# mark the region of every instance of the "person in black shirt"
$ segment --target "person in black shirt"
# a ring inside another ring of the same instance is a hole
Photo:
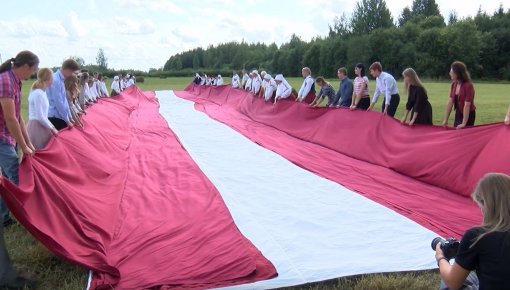
[[[461,287],[470,285],[468,289],[488,289],[492,290],[503,289],[510,289],[510,176],[499,173],[489,173],[481,179],[472,195],[473,199],[481,208],[483,215],[483,221],[482,225],[467,230],[461,240],[459,250],[453,265],[448,262],[438,244],[436,248],[436,259],[439,267],[440,275],[443,281],[440,289],[466,289]],[[476,270],[476,276],[469,273]]]
[[[409,125],[412,126],[415,124],[425,124],[432,125],[432,108],[430,103],[428,100],[427,92],[414,69],[408,68],[403,71],[404,82],[408,93],[408,99],[406,105],[406,109],[403,117],[401,121],[402,124],[406,124],[409,113],[411,112],[411,116],[409,121]]]

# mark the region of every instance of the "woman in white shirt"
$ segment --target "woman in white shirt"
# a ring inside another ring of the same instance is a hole
[[[120,76],[114,76],[113,83],[112,81],[111,88],[111,94],[110,94],[112,97],[120,94],[121,90],[121,81],[119,77]]]
[[[224,81],[221,75],[218,75],[217,81],[216,84],[218,86],[220,86],[224,84]]]
[[[282,74],[278,74],[277,76],[276,74],[275,81],[277,85],[276,92],[276,94],[274,104],[280,99],[285,99],[289,97],[292,91],[292,87],[290,85],[283,76]]]
[[[240,79],[238,74],[234,72],[232,77],[232,81],[231,82],[232,88],[239,88],[240,86]]]
[[[250,75],[248,79],[245,84],[244,89],[247,91],[251,91],[252,89],[253,76],[251,72]]]
[[[251,88],[251,92],[256,96],[257,96],[260,90],[262,81],[261,82],[261,78],[257,70],[254,70],[252,73],[253,76],[252,81]]]
[[[48,113],[49,103],[45,89],[52,84],[53,78],[53,72],[48,68],[41,68],[37,75],[37,79],[32,86],[32,90],[28,98],[28,106],[29,120],[27,126],[27,130],[30,140],[36,149],[44,148],[48,142],[51,136],[58,133],[56,129],[48,119]]]
[[[265,101],[270,101],[273,96],[276,90],[276,88],[277,86],[275,81],[270,74],[265,74],[264,79],[266,81],[266,85],[264,93],[264,97]]]
[[[354,80],[354,90],[351,104],[350,109],[353,110],[359,108],[363,110],[367,110],[370,106],[370,100],[368,84],[369,84],[369,80],[365,73],[365,67],[362,63],[358,63],[355,67],[355,71],[356,77]]]

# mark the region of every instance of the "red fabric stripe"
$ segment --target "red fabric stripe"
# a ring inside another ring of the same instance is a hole
[[[178,96],[199,102],[197,109],[205,111],[209,116],[227,124],[261,145],[280,154],[300,166],[346,186],[412,219],[422,225],[442,235],[459,237],[468,228],[481,222],[481,211],[468,197],[479,178],[488,172],[502,172],[510,174],[510,153],[505,145],[510,143],[510,133],[507,127],[497,124],[476,127],[464,130],[448,130],[432,126],[418,126],[411,128],[402,125],[394,119],[375,112],[349,111],[345,109],[312,109],[303,104],[288,102],[273,105],[242,91],[226,86],[214,88],[190,85],[184,92],[175,92]]]
[[[114,99],[101,99],[99,104],[92,106],[84,118],[85,130],[76,128],[64,131],[51,141],[48,147],[23,161],[20,170],[20,188],[5,181],[0,191],[16,217],[33,235],[57,255],[95,271],[91,289],[111,289],[111,284],[117,289],[134,289],[209,288],[257,281],[275,276],[276,269],[238,230],[218,191],[193,161],[158,112],[158,104],[153,93],[145,95],[133,86]]]

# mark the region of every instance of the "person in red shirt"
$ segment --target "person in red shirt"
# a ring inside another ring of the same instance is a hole
[[[23,119],[20,114],[21,104],[21,92],[22,80],[26,80],[38,69],[39,59],[35,54],[29,51],[22,51],[14,58],[8,60],[0,66],[0,164],[3,176],[18,185],[18,166],[19,162],[16,147],[19,147],[25,155],[31,155],[36,150],[30,141]],[[3,211],[0,215],[0,289],[17,289],[32,288],[36,285],[34,282],[18,276],[12,267],[9,257],[4,244],[3,233],[3,227],[13,223],[5,206],[0,198],[0,207]],[[4,180],[0,178],[0,183]]]
[[[454,127],[458,129],[474,126],[476,114],[476,107],[474,104],[475,90],[466,66],[463,62],[456,61],[451,64],[450,76],[452,81],[450,95],[446,108],[445,115],[442,124],[445,128],[447,126],[449,117],[453,107],[455,110]]]

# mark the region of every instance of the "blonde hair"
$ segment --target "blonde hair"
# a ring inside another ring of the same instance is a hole
[[[31,88],[32,90],[39,89],[43,89],[44,87],[45,82],[53,78],[53,72],[48,68],[40,68],[37,74],[37,79],[33,84]]]
[[[427,93],[426,90],[423,85],[415,70],[411,68],[407,68],[402,72],[403,77],[409,77],[410,81],[410,83],[407,83],[405,84],[406,90],[409,90],[409,86],[412,85],[423,88],[425,92],[426,93]]]
[[[483,216],[483,220],[482,227],[484,232],[477,237],[472,246],[475,244],[485,236],[494,232],[510,232],[510,176],[502,173],[488,173],[481,179],[472,195],[473,200],[479,205],[482,210]]]

